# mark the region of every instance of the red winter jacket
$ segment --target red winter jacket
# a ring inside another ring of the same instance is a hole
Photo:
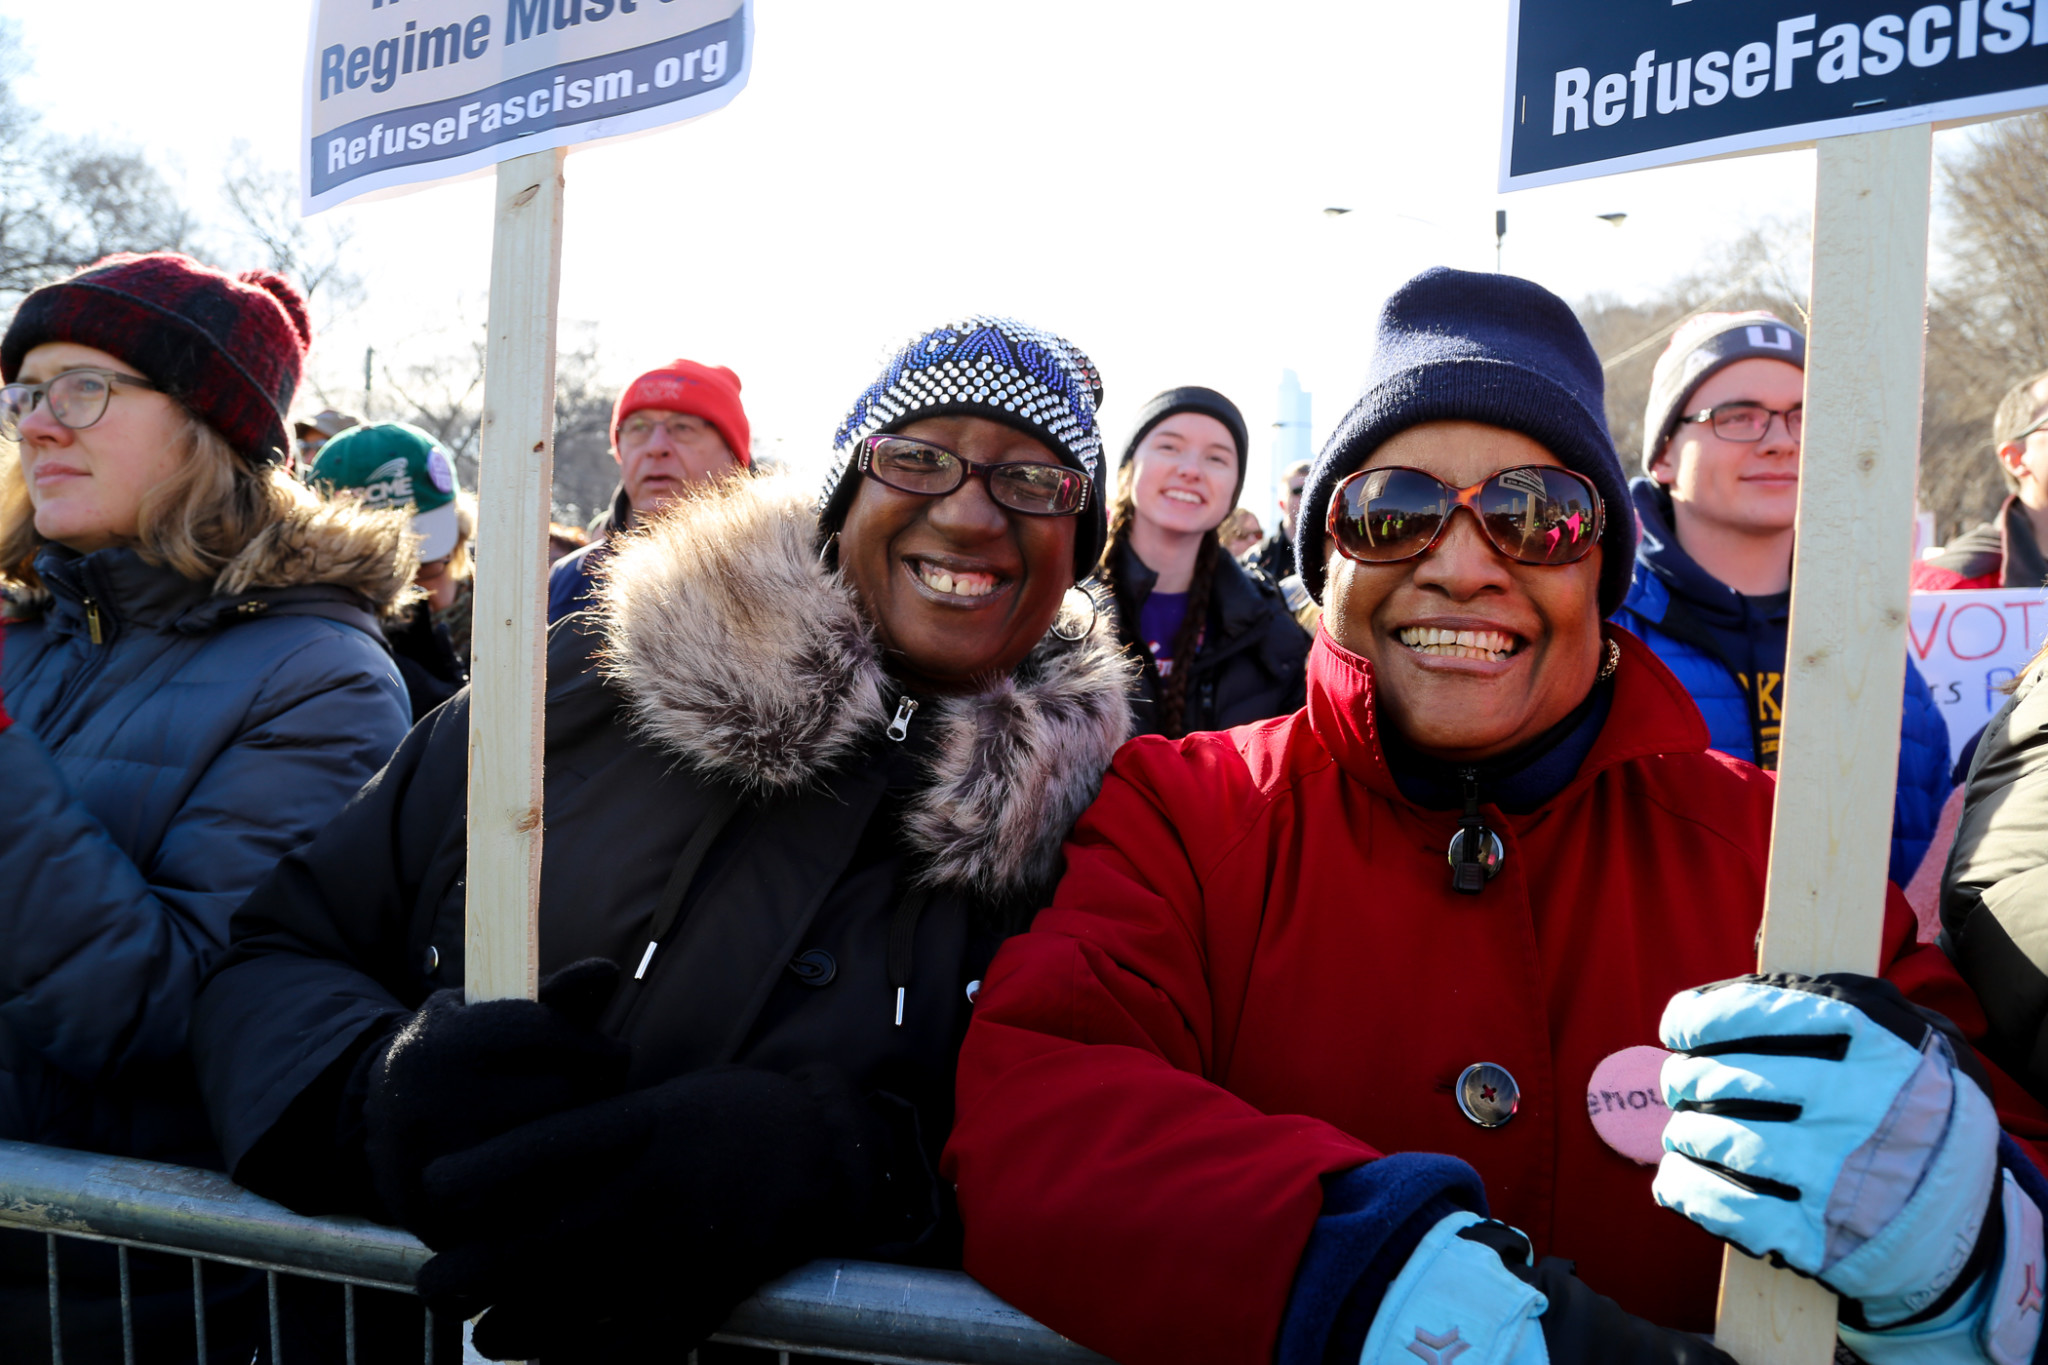
[[[1655,1042],[1659,1015],[1677,990],[1753,971],[1767,860],[1773,779],[1707,747],[1707,730],[1686,693],[1646,646],[1615,628],[1622,655],[1610,716],[1576,778],[1543,808],[1522,816],[1485,808],[1508,850],[1501,874],[1476,897],[1454,894],[1445,852],[1459,817],[1415,807],[1398,793],[1375,737],[1370,665],[1318,635],[1304,712],[1231,731],[1128,743],[1072,838],[1056,903],[1002,950],[988,974],[961,1057],[956,1125],[943,1166],[960,1193],[968,1271],[1018,1307],[1122,1363],[1270,1360],[1296,1268],[1321,1207],[1321,1177],[1397,1151],[1449,1153],[1483,1176],[1492,1210],[1630,1310],[1677,1329],[1711,1330],[1720,1258],[1716,1241],[1651,1199],[1652,1170],[1608,1149],[1593,1131],[1584,1096],[1594,1065],[1622,1047]],[[1885,909],[1887,974],[1911,997],[1981,1034],[1980,1008],[1940,951],[1915,946],[1911,913],[1894,887]],[[1521,1085],[1521,1111],[1504,1127],[1483,1130],[1460,1114],[1451,1085],[1470,1063],[1502,1063]],[[2029,1137],[2048,1130],[2025,1099],[2007,1125]]]

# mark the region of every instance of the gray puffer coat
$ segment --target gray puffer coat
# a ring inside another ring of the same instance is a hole
[[[1990,1029],[1979,1046],[2042,1101],[2048,1104],[2048,660],[2029,668],[2012,698],[1985,728],[1968,772],[1964,804],[1941,889],[1942,944],[1983,1005]]]
[[[378,615],[405,593],[412,562],[401,519],[309,503],[259,536],[212,583],[192,580],[121,547],[84,555],[46,545],[34,562],[44,590],[10,597],[0,664],[0,704],[14,722],[0,733],[0,976],[0,1137],[219,1167],[185,1049],[193,1004],[212,959],[225,947],[230,914],[280,857],[310,838],[388,758],[409,728],[407,695],[378,629]]]

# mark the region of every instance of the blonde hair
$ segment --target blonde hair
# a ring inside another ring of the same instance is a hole
[[[163,565],[190,579],[213,579],[262,532],[302,507],[317,503],[317,497],[276,466],[255,468],[208,424],[193,416],[176,439],[185,451],[174,473],[143,495],[133,547],[149,563]],[[34,509],[15,448],[0,466],[0,588],[16,594],[39,595],[42,586],[32,567],[35,555],[47,541],[34,527]]]

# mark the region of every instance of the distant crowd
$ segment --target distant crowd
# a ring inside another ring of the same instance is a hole
[[[1606,426],[1602,364],[1564,303],[1517,277],[1429,270],[1386,302],[1360,398],[1315,458],[1286,468],[1270,535],[1244,502],[1249,426],[1229,396],[1194,384],[1155,394],[1114,444],[1097,425],[1104,377],[1074,341],[1006,317],[958,317],[903,342],[835,429],[822,488],[757,471],[739,375],[681,358],[634,377],[610,420],[618,490],[588,527],[550,526],[539,999],[463,999],[473,582],[492,555],[448,447],[417,425],[293,411],[312,328],[291,282],[161,254],[115,256],[27,296],[0,340],[0,774],[0,1137],[215,1169],[297,1210],[401,1224],[432,1248],[417,1300],[365,1291],[345,1344],[338,1284],[290,1280],[280,1303],[283,1356],[390,1361],[461,1349],[550,1363],[702,1349],[706,1365],[748,1353],[704,1342],[760,1284],[821,1255],[960,1267],[1064,1334],[1119,1361],[1708,1361],[1722,1245],[1787,1264],[1842,1296],[1842,1347],[1871,1364],[2036,1359],[2048,1204],[2048,648],[1957,765],[1927,686],[1906,656],[1895,787],[1879,976],[1753,977],[1780,746],[1802,436],[1805,336],[1770,313],[1697,313],[1671,335],[1627,467]],[[0,1231],[0,1355],[71,1360],[191,1359],[195,1283],[219,1361],[272,1358],[263,1274]],[[1990,431],[2011,494],[1994,518],[1911,568],[1916,588],[2048,587],[2048,371],[2017,378]],[[1646,1101],[1602,1118],[1602,1088]]]

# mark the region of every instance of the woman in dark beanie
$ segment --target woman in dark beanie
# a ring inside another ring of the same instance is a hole
[[[203,1166],[222,1164],[192,1077],[185,1043],[199,984],[226,941],[230,913],[282,855],[324,826],[405,735],[406,696],[381,639],[378,618],[405,594],[415,561],[403,519],[327,506],[284,473],[285,421],[309,337],[304,302],[290,283],[264,271],[233,278],[179,255],[116,256],[26,297],[0,342],[0,434],[15,445],[0,469],[0,585],[6,616],[0,667],[0,764],[11,798],[0,806],[0,1137]],[[121,1337],[111,1249],[64,1242],[66,1359],[120,1359]],[[0,1338],[29,1359],[49,1333],[42,1238],[8,1233],[0,1279]],[[192,1291],[188,1264],[135,1258],[137,1330],[190,1347]],[[224,1354],[259,1339],[236,1324],[252,1274],[220,1272],[213,1333]]]
[[[1314,465],[1296,538],[1308,587],[1325,606],[1304,709],[1282,723],[1125,747],[1067,847],[1068,871],[1051,906],[994,961],[961,1056],[957,1123],[942,1168],[961,1200],[968,1272],[1046,1324],[1126,1365],[1172,1362],[1726,1362],[1698,1333],[1712,1330],[1722,1242],[1783,1259],[1843,1295],[1843,1341],[1869,1363],[2034,1359],[2046,1183],[2025,1148],[2000,1134],[1991,1078],[1958,1030],[1982,1031],[1982,1012],[1940,952],[1913,944],[1913,917],[1895,887],[1884,906],[1887,977],[1751,978],[1774,796],[1768,776],[1711,751],[1698,711],[1651,650],[1603,620],[1627,590],[1636,528],[1604,420],[1601,365],[1567,304],[1525,280],[1435,269],[1405,284],[1384,307],[1366,391]],[[2021,1121],[2041,1133],[2040,1112],[2012,1095]]]
[[[558,622],[549,641],[540,1000],[462,1004],[467,692],[416,728],[381,777],[311,845],[287,858],[236,917],[234,945],[204,993],[193,1038],[204,1089],[237,1179],[304,1211],[349,1211],[404,1223],[438,1251],[420,1285],[436,1308],[483,1316],[474,1341],[488,1355],[561,1361],[682,1357],[761,1282],[819,1254],[855,1254],[958,1264],[949,1190],[931,1173],[951,1120],[953,1061],[987,960],[1049,895],[1063,837],[1128,731],[1127,675],[1109,624],[1069,590],[1103,542],[1093,365],[1064,339],[1003,319],[973,318],[924,334],[899,351],[845,419],[822,504],[782,479],[734,477],[700,487],[613,544],[598,605]]]
[[[1143,667],[1133,706],[1136,731],[1175,737],[1284,715],[1302,705],[1308,639],[1287,610],[1277,586],[1245,571],[1220,545],[1218,528],[1236,506],[1245,478],[1246,429],[1241,413],[1227,397],[1210,389],[1190,386],[1167,390],[1147,402],[1122,457],[1100,576],[1112,586],[1120,637]]]

